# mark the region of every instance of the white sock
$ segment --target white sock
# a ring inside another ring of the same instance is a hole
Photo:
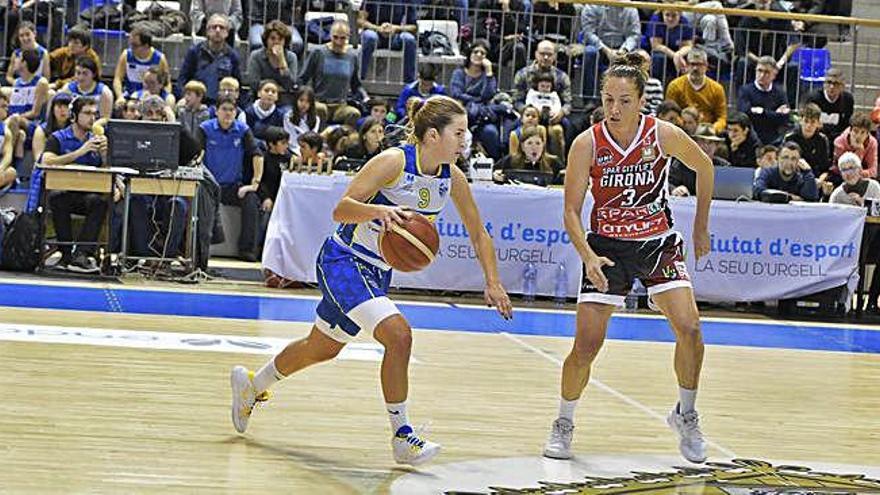
[[[574,411],[579,399],[571,400],[567,400],[561,397],[559,408],[559,417],[567,419],[573,423],[573,419]]]
[[[695,403],[697,391],[696,389],[691,390],[679,387],[679,393],[680,397],[679,406],[679,413],[682,414],[693,411],[695,408]]]
[[[275,383],[285,378],[275,367],[275,358],[273,357],[255,374],[253,382],[256,393],[259,394],[266,390]]]
[[[398,403],[386,403],[386,409],[389,415],[392,429],[392,433],[396,435],[399,429],[404,426],[409,424],[406,407],[406,401]]]

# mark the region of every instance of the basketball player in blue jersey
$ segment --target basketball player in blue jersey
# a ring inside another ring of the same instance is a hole
[[[513,315],[510,300],[499,279],[493,243],[483,225],[464,174],[452,164],[460,154],[467,135],[467,114],[459,102],[444,96],[434,96],[425,101],[415,113],[410,125],[410,143],[384,151],[369,161],[354,178],[333,212],[333,219],[340,223],[334,234],[324,242],[317,260],[317,278],[323,297],[317,308],[317,318],[309,336],[290,344],[254,374],[238,365],[231,372],[233,424],[238,432],[244,433],[255,403],[268,399],[267,389],[276,382],[311,365],[332,359],[362,330],[372,333],[385,348],[381,371],[382,388],[391,423],[393,456],[397,463],[417,465],[427,462],[440,452],[440,445],[426,440],[414,431],[407,418],[408,370],[412,338],[410,326],[387,295],[392,272],[378,250],[378,235],[407,220],[413,210],[431,216],[438,214],[450,196],[469,232],[486,280],[485,301],[507,319]]]

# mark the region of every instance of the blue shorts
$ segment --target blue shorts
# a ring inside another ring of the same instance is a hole
[[[343,343],[351,341],[362,329],[372,332],[379,323],[388,317],[400,312],[387,296],[387,291],[390,285],[391,271],[381,269],[361,259],[336,242],[332,238],[328,238],[323,245],[316,261],[316,274],[322,299],[318,305],[315,325],[330,338]]]

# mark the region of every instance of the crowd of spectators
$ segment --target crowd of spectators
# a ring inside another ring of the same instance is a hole
[[[719,165],[756,168],[756,187],[782,188],[805,200],[829,200],[847,183],[839,165],[841,157],[857,156],[865,180],[877,175],[877,141],[871,116],[856,111],[841,70],[830,69],[820,87],[804,87],[798,78],[798,48],[823,46],[829,34],[812,24],[753,16],[729,18],[720,13],[696,14],[667,10],[646,13],[635,8],[517,0],[454,0],[435,2],[361,2],[272,0],[188,1],[191,33],[199,35],[187,50],[176,77],[149,28],[133,26],[122,54],[102,54],[117,61],[112,74],[101,74],[102,63],[88,27],[71,27],[62,46],[43,46],[39,28],[23,17],[14,26],[0,102],[3,123],[0,186],[7,188],[26,178],[24,161],[44,162],[58,146],[57,134],[76,128],[71,101],[94,101],[95,118],[143,119],[158,111],[162,120],[178,121],[204,153],[204,162],[219,185],[219,201],[242,209],[241,257],[254,260],[259,256],[261,213],[271,211],[277,187],[263,187],[263,180],[292,165],[357,167],[399,138],[411,101],[446,93],[466,106],[474,149],[496,161],[495,181],[505,182],[512,168],[545,172],[561,183],[569,142],[591,122],[580,111],[598,106],[597,77],[610,61],[625,52],[639,51],[649,74],[644,111],[681,125]],[[456,22],[460,63],[447,79],[436,61],[422,59],[430,52],[417,25],[425,17]],[[363,82],[376,68],[375,53],[382,48],[402,52],[397,98],[369,96]],[[671,193],[678,195],[695,194],[690,171],[673,166]],[[698,3],[702,7],[739,6],[754,10],[785,11],[775,0],[756,0],[743,5],[713,1]],[[71,160],[81,162],[101,149],[85,135],[75,132],[66,140],[91,150]],[[344,11],[348,17],[305,21],[305,12]],[[758,153],[769,144],[775,152]],[[794,9],[809,10],[802,1]]]

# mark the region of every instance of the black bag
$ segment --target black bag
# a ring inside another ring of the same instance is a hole
[[[453,56],[455,53],[450,40],[446,34],[435,31],[428,31],[419,33],[419,46],[423,56]]]
[[[40,262],[40,217],[34,213],[18,213],[10,224],[6,225],[6,231],[2,241],[2,261],[0,267],[7,270],[30,272],[34,271]]]

